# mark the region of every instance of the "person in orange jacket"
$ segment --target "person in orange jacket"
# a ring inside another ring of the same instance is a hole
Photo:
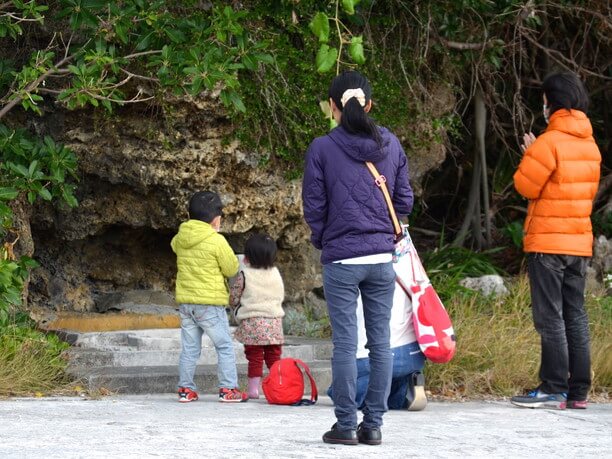
[[[514,184],[517,191],[530,201],[524,227],[524,250],[527,254],[534,326],[541,337],[540,385],[523,396],[512,397],[511,404],[532,408],[586,408],[591,379],[588,318],[584,306],[585,276],[588,258],[592,256],[593,237],[590,216],[600,177],[601,154],[594,139],[591,123],[587,117],[588,96],[582,81],[573,73],[556,73],[546,77],[543,83],[544,118],[549,123],[544,133],[537,138],[531,133],[525,134],[523,147],[524,155],[514,176]]]

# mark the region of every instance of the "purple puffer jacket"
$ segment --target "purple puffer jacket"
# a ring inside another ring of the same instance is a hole
[[[380,128],[382,140],[381,148],[373,139],[351,134],[341,127],[337,127],[327,135],[315,139],[307,150],[302,195],[305,219],[311,230],[311,243],[318,249],[322,250],[321,263],[326,264],[337,260],[382,253],[392,253],[394,246],[394,230],[382,191],[377,186],[364,161],[373,162],[380,174],[384,175],[398,218],[408,215],[413,207],[413,193],[409,183],[407,159],[398,139],[388,129]]]

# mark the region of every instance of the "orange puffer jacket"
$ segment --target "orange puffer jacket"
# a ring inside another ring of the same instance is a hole
[[[527,149],[514,177],[514,185],[518,192],[529,200],[527,216],[524,227],[524,251],[583,256],[591,256],[593,239],[590,217],[594,198],[597,191],[600,175],[601,155],[592,135],[592,126],[586,115],[582,111],[561,109],[552,114],[547,130]]]

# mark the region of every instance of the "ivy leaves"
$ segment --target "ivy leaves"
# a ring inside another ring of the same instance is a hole
[[[324,13],[318,12],[310,23],[309,27],[313,34],[318,37],[320,43],[326,43],[329,41],[330,29],[329,20],[328,16]]]
[[[342,50],[344,45],[348,45],[348,56],[355,65],[362,65],[366,61],[363,44],[363,36],[353,36],[350,31],[339,18],[339,4],[340,0],[336,0],[335,16],[329,16],[324,12],[319,12],[314,16],[309,25],[310,30],[317,38],[320,44],[315,60],[316,68],[319,73],[326,73],[333,69],[334,65],[338,74],[342,56]],[[349,15],[355,15],[355,8],[361,0],[342,0],[342,10]],[[330,24],[335,24],[339,43],[337,47],[330,46],[331,30]],[[342,34],[341,30],[344,30],[346,34]]]
[[[354,62],[358,64],[364,64],[366,60],[365,58],[363,44],[363,40],[361,36],[354,36],[351,40],[349,47],[349,54]]]
[[[356,14],[355,13],[355,8],[360,1],[361,0],[342,0],[343,9],[350,15]]]
[[[332,67],[336,64],[338,55],[338,50],[335,48],[331,48],[326,44],[322,44],[317,54],[315,64],[316,62],[317,71],[321,73],[325,73],[332,69]]]

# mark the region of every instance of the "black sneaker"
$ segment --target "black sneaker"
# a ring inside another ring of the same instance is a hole
[[[424,410],[427,405],[427,398],[425,392],[425,379],[423,373],[419,372],[414,372],[409,375],[408,386],[408,390],[406,396],[406,403],[407,401],[406,409],[409,411],[419,411]]]
[[[337,423],[335,423],[329,431],[324,434],[322,438],[325,443],[333,444],[356,445],[358,444],[358,441],[356,431],[352,429],[348,430],[337,430]]]
[[[363,427],[363,423],[360,423],[357,430],[357,434],[358,442],[361,443],[371,445],[380,445],[382,441],[382,436],[380,428],[367,428]]]

